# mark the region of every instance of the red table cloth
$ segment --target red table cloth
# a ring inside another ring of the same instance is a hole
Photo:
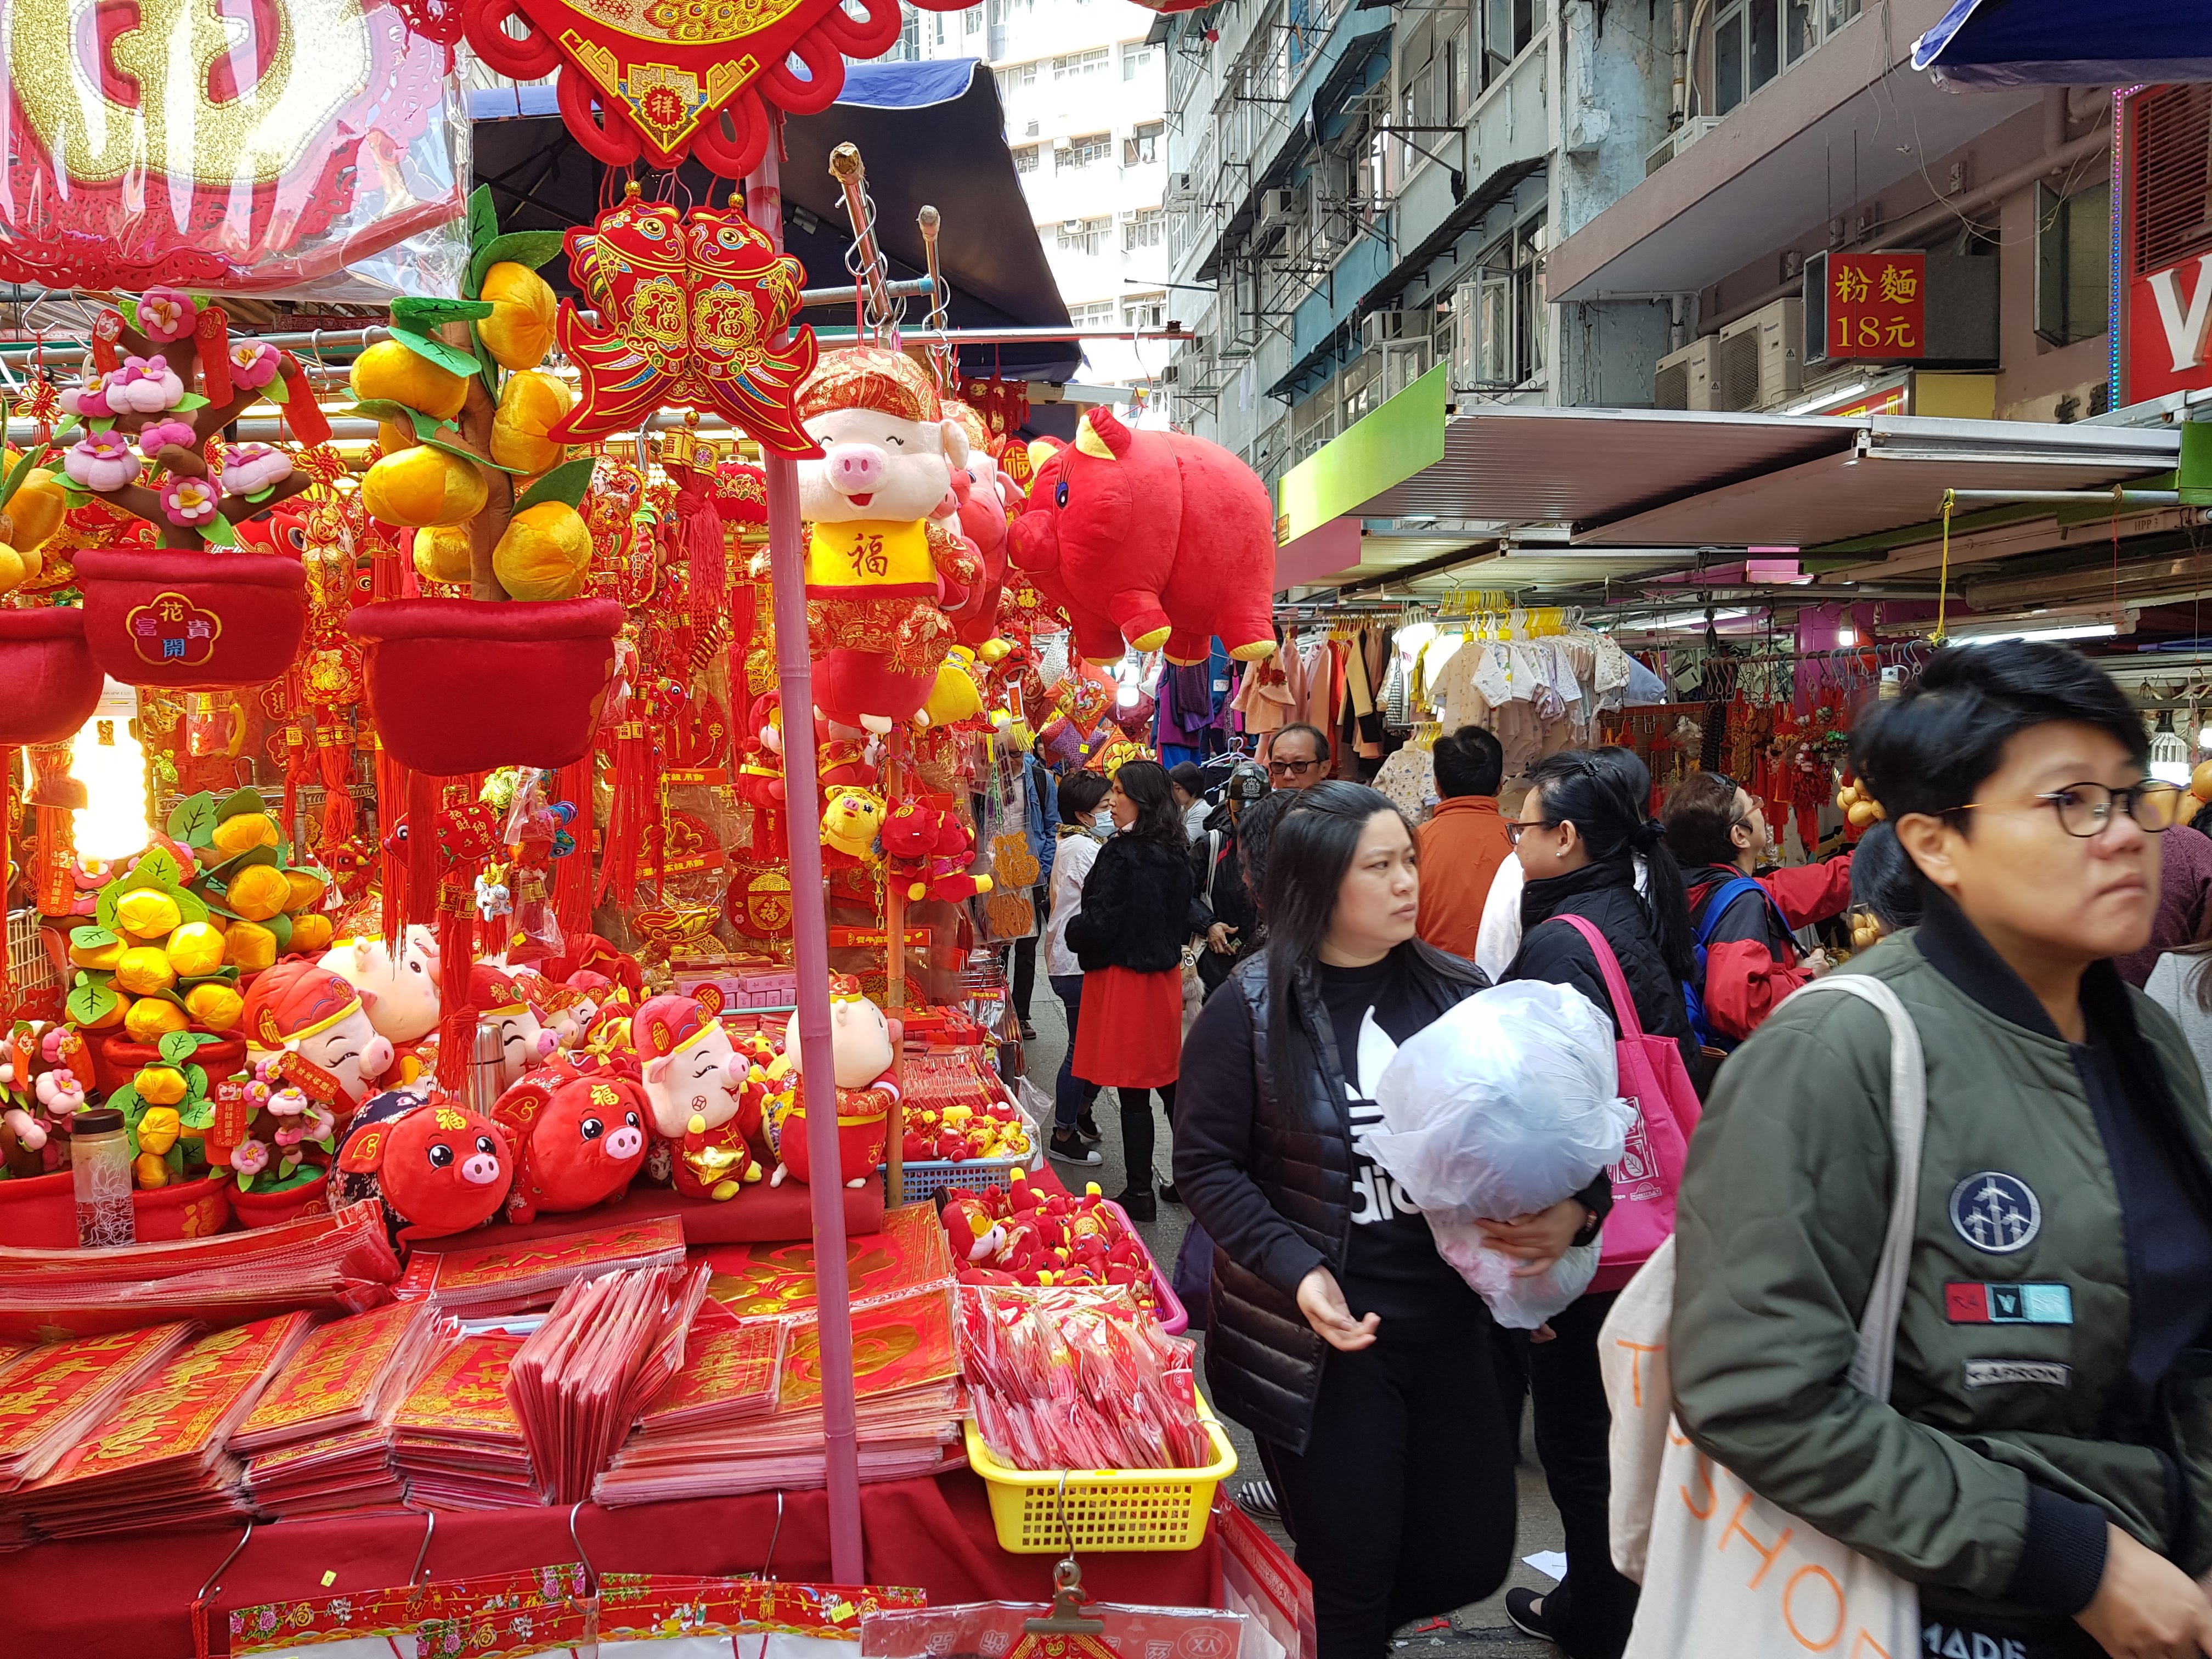
[[[0,1555],[0,1653],[94,1659],[185,1659],[193,1653],[191,1601],[240,1540],[237,1528],[52,1543]],[[575,1534],[594,1570],[713,1575],[769,1570],[785,1581],[828,1582],[830,1571],[825,1494],[817,1490],[787,1493],[772,1562],[767,1553],[778,1528],[777,1493],[608,1510],[585,1504],[575,1516]],[[966,1470],[861,1488],[868,1582],[921,1588],[939,1605],[980,1600],[1049,1601],[1053,1556],[1008,1554],[997,1547],[982,1481]],[[260,1525],[224,1574],[211,1613],[307,1595],[337,1595],[406,1583],[424,1549],[425,1516],[389,1512]],[[429,1577],[444,1579],[577,1559],[567,1508],[439,1514],[423,1565]],[[1175,1606],[1215,1606],[1220,1570],[1212,1531],[1194,1552],[1084,1555],[1085,1589],[1099,1600]],[[210,1617],[218,1644],[227,1621]]]

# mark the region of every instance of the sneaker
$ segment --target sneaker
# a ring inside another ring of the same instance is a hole
[[[1155,1223],[1158,1218],[1158,1206],[1154,1194],[1150,1189],[1141,1190],[1128,1188],[1116,1195],[1113,1201],[1121,1207],[1133,1222]]]
[[[1530,1589],[1518,1588],[1508,1590],[1505,1600],[1505,1610],[1510,1621],[1524,1634],[1541,1641],[1556,1644],[1556,1639],[1550,1632],[1543,1616],[1543,1596]]]
[[[1084,1146],[1076,1131],[1055,1129],[1049,1139],[1048,1152],[1050,1158],[1073,1164],[1096,1167],[1103,1163],[1103,1154],[1095,1147]]]
[[[1162,1182],[1158,1188],[1158,1195],[1160,1200],[1170,1205],[1181,1206],[1182,1202],[1176,1188],[1172,1182]]]
[[[1103,1134],[1097,1123],[1092,1110],[1086,1106],[1079,1114],[1076,1125],[1076,1131],[1080,1139],[1088,1144],[1096,1145],[1103,1141]]]
[[[1018,1021],[1018,1028],[1021,1039],[1026,1042],[1032,1042],[1037,1040],[1037,1030],[1030,1020],[1024,1018]]]
[[[1280,1521],[1280,1510],[1271,1482],[1263,1479],[1244,1481],[1235,1489],[1233,1498],[1237,1505],[1249,1515],[1261,1519]]]

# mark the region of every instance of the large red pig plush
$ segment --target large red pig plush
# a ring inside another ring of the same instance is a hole
[[[507,1199],[515,1165],[502,1130],[489,1119],[441,1097],[418,1103],[415,1097],[394,1091],[374,1097],[362,1109],[337,1160],[341,1176],[352,1178],[346,1196],[377,1194],[398,1224],[398,1239],[411,1242],[459,1234],[491,1219]]]
[[[493,1107],[493,1119],[510,1129],[520,1148],[514,1180],[506,1206],[510,1220],[526,1224],[541,1212],[571,1212],[623,1196],[646,1158],[649,1104],[641,1085],[595,1065],[584,1066],[563,1058],[532,1070],[503,1092]]]
[[[1026,509],[1012,525],[1012,562],[1068,610],[1080,653],[1099,662],[1119,659],[1124,640],[1142,651],[1164,647],[1170,661],[1203,662],[1214,636],[1239,660],[1262,660],[1275,650],[1271,611],[1275,549],[1273,508],[1265,486],[1243,462],[1209,441],[1180,432],[1127,428],[1105,408],[1085,415],[1073,446],[1034,453],[1038,469]]]

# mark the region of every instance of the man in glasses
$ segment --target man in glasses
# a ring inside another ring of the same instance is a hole
[[[1328,738],[1317,728],[1305,722],[1285,725],[1276,731],[1267,752],[1267,765],[1271,786],[1277,790],[1303,790],[1325,780],[1333,750]]]
[[[1940,651],[1906,697],[1874,705],[1853,732],[1853,761],[1915,870],[1923,920],[1855,958],[1843,972],[1886,982],[1917,1029],[1926,1105],[1920,1144],[1901,1159],[1893,1129],[1893,1041],[1881,1012],[1854,997],[1798,998],[1774,1012],[1725,1065],[1696,1133],[1679,1200],[1670,1362],[1679,1424],[1698,1450],[1797,1520],[1916,1583],[1929,1650],[2040,1658],[2212,1652],[2212,1603],[2197,1581],[2212,1564],[2199,1506],[2212,1474],[2212,1116],[2194,1057],[2171,1015],[2122,981],[2112,962],[2148,941],[2180,792],[2148,776],[2142,719],[2114,683],[2080,654],[2051,644],[2009,643]],[[1871,1389],[1853,1380],[1853,1352],[1899,1183],[1911,1213],[1912,1248],[1897,1326],[1894,1376]]]

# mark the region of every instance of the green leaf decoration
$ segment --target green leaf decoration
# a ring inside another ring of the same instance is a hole
[[[65,418],[60,427],[55,431],[50,442],[56,450],[64,447],[74,440],[79,423],[79,416],[70,416]]]
[[[240,1170],[235,1176],[237,1185],[240,1192],[251,1192],[253,1176]]]
[[[396,400],[382,398],[367,398],[355,400],[349,412],[359,416],[381,421],[404,421],[415,412]]]
[[[140,328],[138,302],[136,297],[126,295],[120,299],[117,307],[128,326],[135,331]]]
[[[478,373],[488,396],[496,407],[501,393],[501,368],[477,330],[471,328],[471,338],[478,364]]]
[[[185,1127],[204,1130],[211,1126],[214,1114],[212,1100],[204,1091],[197,1100],[188,1097],[187,1103],[179,1108],[180,1121]]]
[[[239,544],[235,529],[229,520],[219,514],[200,526],[200,532],[207,545],[235,549]]]
[[[391,301],[390,311],[393,325],[428,332],[451,323],[477,320],[493,314],[493,304],[477,299],[455,300],[434,297],[406,296]]]
[[[181,870],[172,855],[163,849],[156,847],[146,853],[130,872],[114,884],[119,893],[146,888],[167,889],[176,886],[181,879]]]
[[[334,1156],[335,1149],[335,1134],[324,1136],[313,1143],[327,1156]]]
[[[33,468],[44,459],[46,453],[42,447],[27,447],[21,456],[0,484],[0,507],[3,507],[13,497]]]
[[[234,987],[240,971],[235,964],[226,964],[205,975],[179,978],[178,985],[181,992],[186,994],[202,985],[215,983]],[[204,1041],[217,1041],[221,1039],[204,1036]]]
[[[71,948],[95,950],[119,942],[119,935],[106,927],[95,926],[81,926],[71,930],[69,937]]]
[[[66,1011],[71,1021],[81,1027],[95,1027],[112,1015],[118,1003],[116,993],[81,971],[76,976],[76,985],[66,999]]]
[[[467,204],[467,232],[471,249],[482,248],[493,243],[499,235],[496,211],[489,185],[477,185],[470,194]]]
[[[265,799],[257,789],[251,787],[244,787],[234,791],[216,805],[216,821],[219,823],[246,813],[264,813],[268,810]]]
[[[574,508],[579,507],[589,489],[595,465],[595,458],[586,456],[572,459],[548,471],[515,502],[516,513],[545,501],[559,501]]]
[[[428,441],[434,434],[441,433],[459,434],[460,429],[456,422],[419,410],[400,405],[402,414],[411,427],[418,440]]]
[[[289,386],[285,378],[281,374],[271,380],[260,394],[269,401],[281,405],[289,404],[290,398]]]
[[[173,840],[189,847],[204,847],[209,844],[218,817],[213,793],[204,791],[179,801],[171,811],[166,822],[167,832]]]
[[[185,1166],[184,1141],[181,1135],[163,1156],[173,1179],[182,1176]]]
[[[276,486],[271,484],[259,490],[249,493],[245,499],[251,502],[258,504],[270,500],[276,493]]]
[[[105,1104],[109,1108],[122,1112],[134,1132],[138,1117],[142,1117],[147,1107],[132,1085],[126,1084],[107,1094]]]
[[[264,920],[259,924],[268,929],[275,935],[278,955],[283,955],[290,950],[293,922],[289,914],[280,913]]]
[[[173,1031],[163,1035],[157,1044],[157,1050],[163,1060],[173,1065],[181,1066],[191,1059],[199,1046],[196,1035],[187,1031]]]
[[[179,412],[188,411],[208,406],[210,400],[203,394],[195,392],[185,393],[173,409]]]
[[[538,270],[562,252],[566,233],[553,230],[535,230],[507,233],[477,248],[471,255],[466,284],[468,293],[480,294],[483,281],[493,265],[501,263],[515,263]]]
[[[477,373],[477,363],[473,352],[451,344],[430,334],[395,323],[391,329],[391,336],[416,354],[458,375],[466,376]]]
[[[105,416],[94,419],[89,422],[88,430],[94,434],[104,434],[112,429],[115,424],[115,416]]]
[[[523,476],[524,469],[504,465],[477,453],[462,444],[452,441],[441,434],[452,428],[441,428],[439,431],[424,436],[422,441],[430,447],[488,469],[502,471],[515,476]]]

